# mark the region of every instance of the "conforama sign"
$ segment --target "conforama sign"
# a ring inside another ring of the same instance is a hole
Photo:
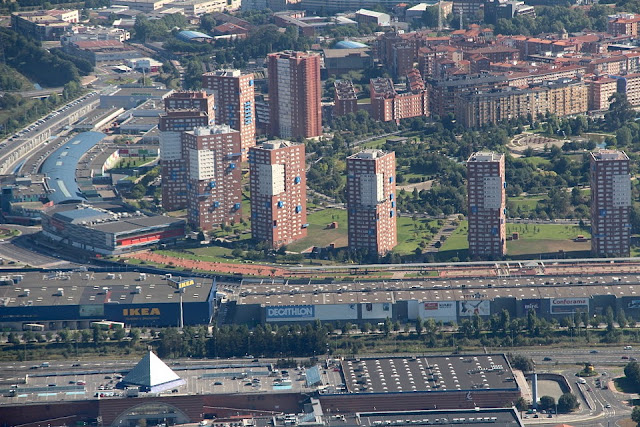
[[[296,306],[281,306],[267,307],[266,316],[267,320],[283,320],[306,319],[311,319],[315,317],[315,307],[312,305],[298,305]]]

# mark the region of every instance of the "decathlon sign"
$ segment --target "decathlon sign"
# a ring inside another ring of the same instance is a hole
[[[295,306],[282,306],[266,307],[266,316],[267,320],[281,320],[304,319],[311,319],[315,317],[315,307],[312,305],[299,305]]]

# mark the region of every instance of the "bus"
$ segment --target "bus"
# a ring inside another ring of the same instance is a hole
[[[90,324],[91,328],[95,328],[96,327],[102,330],[107,330],[124,329],[125,324],[123,322],[119,322],[109,321],[104,320],[102,321],[95,321]]]
[[[22,330],[25,331],[44,331],[45,326],[43,324],[31,323],[26,323],[22,325]]]

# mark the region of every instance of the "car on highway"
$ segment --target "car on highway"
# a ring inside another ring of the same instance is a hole
[[[608,402],[605,406],[605,408],[608,408],[606,409],[611,408],[611,406]]]
[[[550,357],[545,357],[544,356],[543,361],[552,361],[552,358]]]
[[[590,353],[593,354],[597,354],[598,352],[598,350],[591,350]]]
[[[629,358],[629,356],[622,356],[621,359],[626,360],[630,359]]]

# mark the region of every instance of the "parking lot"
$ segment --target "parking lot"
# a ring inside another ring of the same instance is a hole
[[[226,363],[222,361],[172,362],[168,361],[168,365],[187,383],[175,389],[168,390],[162,394],[210,394],[299,392],[330,389],[335,390],[342,382],[339,372],[334,372],[333,368],[327,369],[320,368],[321,382],[311,387],[307,386],[305,369],[300,367],[285,369],[277,369],[270,363],[262,362]],[[93,363],[78,362],[64,367],[44,367],[40,364],[22,365],[21,372],[6,369],[0,375],[0,404],[14,404],[18,402],[33,402],[123,397],[126,392],[116,386],[136,363],[125,366],[118,364],[97,366]]]

